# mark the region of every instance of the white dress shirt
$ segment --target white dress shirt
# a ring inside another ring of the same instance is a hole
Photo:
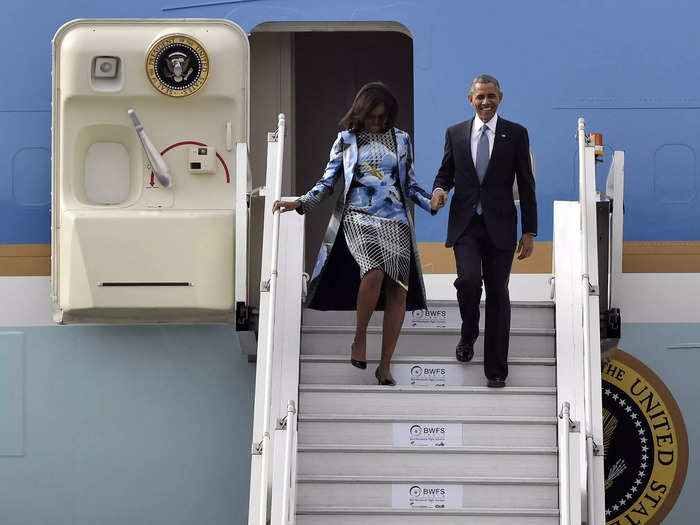
[[[495,133],[498,117],[497,113],[487,123],[483,123],[479,116],[475,115],[472,125],[470,147],[471,145],[471,153],[473,162],[476,168],[476,160],[478,143],[481,137],[482,127],[486,126],[486,131],[489,144],[489,160],[493,149],[495,138]],[[534,233],[527,232],[529,235],[536,236]],[[434,191],[438,189],[444,190],[445,189],[437,187]]]
[[[489,144],[489,160],[493,149],[495,136],[495,132],[498,116],[496,113],[486,124],[482,122],[478,115],[475,115],[472,125],[471,136],[471,153],[473,162],[476,168],[477,149],[480,138],[481,138],[482,128],[486,125],[486,132]]]
[[[495,132],[498,116],[496,113],[485,125],[476,114],[472,124],[471,139],[471,153],[473,162],[476,168],[476,160],[477,148],[483,125],[487,127],[486,131],[489,144],[489,160],[493,149],[495,137]],[[433,192],[438,189],[445,190],[442,188],[435,188]]]

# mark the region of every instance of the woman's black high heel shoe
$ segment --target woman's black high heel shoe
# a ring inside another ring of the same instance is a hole
[[[358,360],[354,359],[351,357],[350,361],[352,365],[358,368],[363,370],[367,368],[367,361],[365,360]],[[351,346],[351,353],[354,346],[354,342]]]
[[[384,386],[395,386],[396,382],[392,379],[382,379],[380,375],[379,368],[378,366],[375,372],[375,376],[378,381],[378,384]]]

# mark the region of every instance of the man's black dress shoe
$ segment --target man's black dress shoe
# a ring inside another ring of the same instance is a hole
[[[468,344],[464,342],[461,337],[456,349],[456,357],[458,361],[463,362],[468,362],[472,360],[474,353],[473,344]]]
[[[494,377],[496,378],[488,378],[487,382],[487,386],[491,388],[502,388],[506,386],[506,380],[498,377]]]

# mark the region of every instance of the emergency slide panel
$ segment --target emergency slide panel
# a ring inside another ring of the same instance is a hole
[[[235,289],[237,229],[248,218],[236,215],[236,202],[247,198],[236,193],[238,178],[248,176],[236,154],[248,141],[248,112],[249,52],[247,36],[240,28],[228,20],[102,20],[73,20],[58,30],[53,42],[52,296],[56,322],[234,322],[237,293]]]

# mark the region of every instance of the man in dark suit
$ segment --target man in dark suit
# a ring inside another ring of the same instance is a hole
[[[479,307],[483,281],[486,293],[484,367],[488,387],[504,387],[508,372],[507,360],[510,325],[510,303],[508,285],[517,237],[517,214],[513,196],[513,182],[517,181],[521,212],[522,236],[517,246],[518,258],[523,259],[532,255],[537,228],[537,215],[534,178],[530,162],[528,133],[525,127],[497,116],[497,109],[503,97],[498,81],[489,75],[480,75],[471,83],[469,101],[477,113],[473,119],[449,127],[446,133],[444,157],[433,186],[433,198],[438,206],[444,206],[449,190],[455,188],[450,208],[446,246],[454,249],[458,276],[455,283],[462,322],[461,337],[455,351],[458,361],[466,362],[472,360],[474,343],[479,333]]]

